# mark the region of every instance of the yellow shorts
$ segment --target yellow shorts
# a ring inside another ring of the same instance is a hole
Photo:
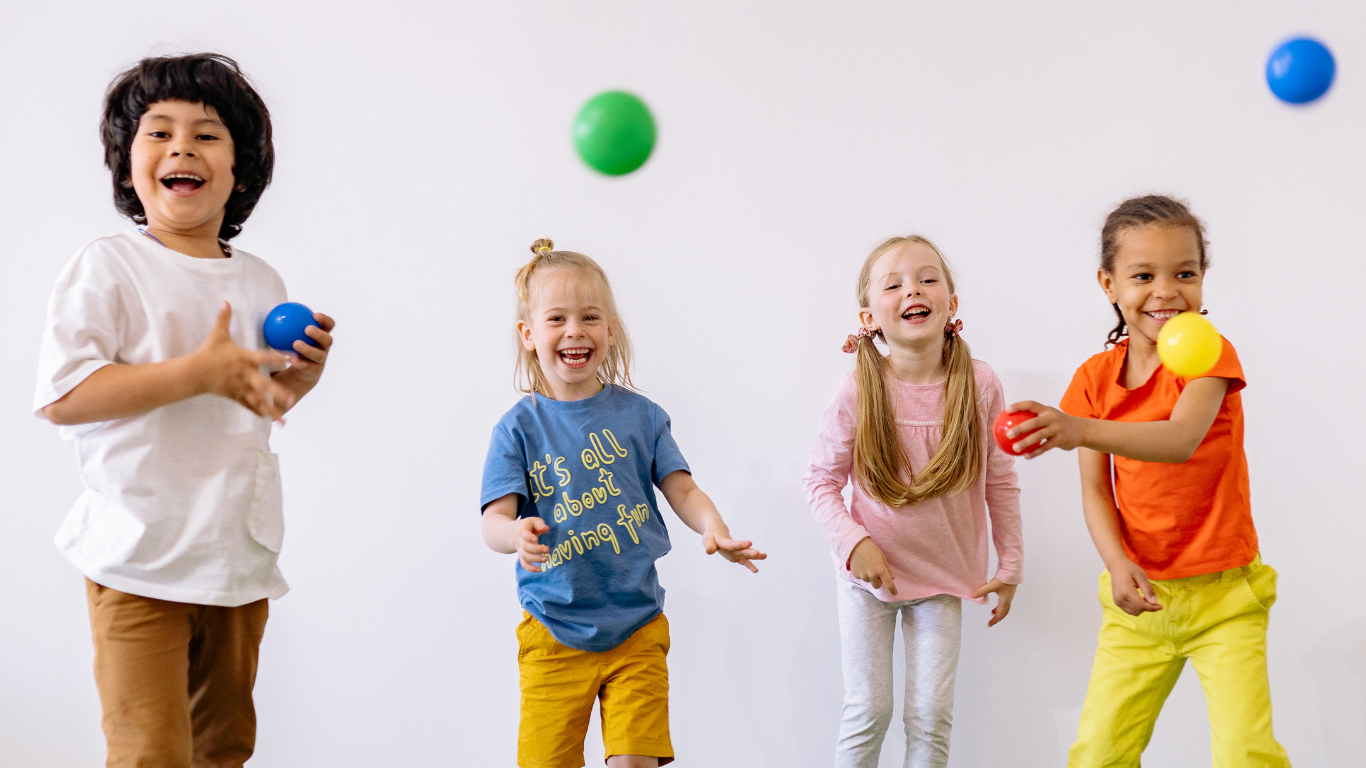
[[[583,745],[595,699],[600,699],[602,729],[606,757],[631,754],[658,757],[660,766],[674,761],[668,726],[668,678],[666,658],[669,648],[668,621],[661,613],[620,645],[605,652],[579,651],[559,643],[545,626],[527,613],[517,629],[521,683],[521,722],[519,731],[518,764],[522,768],[579,768],[584,765]]]

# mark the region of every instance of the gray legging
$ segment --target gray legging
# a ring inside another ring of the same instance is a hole
[[[836,768],[877,768],[882,743],[893,713],[893,647],[897,612],[901,612],[906,658],[904,717],[907,746],[905,768],[942,768],[947,765],[956,674],[961,638],[961,600],[947,595],[887,603],[847,579],[837,576],[838,601],[845,696],[835,763]]]

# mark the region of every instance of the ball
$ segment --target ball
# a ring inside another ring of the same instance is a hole
[[[319,327],[314,320],[312,310],[304,305],[292,301],[277,306],[268,313],[263,325],[263,331],[266,342],[270,347],[280,351],[294,352],[294,341],[301,340],[313,346],[319,346],[306,334],[305,329],[310,326]]]
[[[1180,377],[1191,378],[1205,374],[1217,363],[1222,353],[1223,340],[1212,324],[1196,312],[1183,312],[1169,320],[1163,325],[1159,333],[1157,347],[1160,360],[1168,370]]]
[[[994,437],[999,447],[1006,453],[1013,456],[1020,456],[1025,454],[1013,450],[1012,445],[1039,430],[1036,429],[1010,440],[1005,434],[1012,428],[1031,419],[1035,418],[1037,414],[1027,411],[1020,411],[1012,412],[1002,411],[995,419],[993,427]],[[1035,445],[1028,450],[1032,451],[1039,446]]]
[[[1266,79],[1273,94],[1283,101],[1292,104],[1305,104],[1318,99],[1329,90],[1335,75],[1335,61],[1327,47],[1317,40],[1305,37],[1288,40],[1273,51],[1266,64]]]
[[[643,165],[651,154],[656,138],[655,122],[648,108],[637,96],[621,91],[609,91],[596,95],[584,105],[575,119],[572,132],[575,148],[585,163],[601,173],[614,176],[628,174]]]

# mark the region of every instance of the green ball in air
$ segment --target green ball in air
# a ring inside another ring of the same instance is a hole
[[[655,124],[649,109],[637,96],[621,91],[608,91],[593,97],[580,110],[573,124],[573,139],[578,155],[591,167],[606,175],[624,175],[637,169],[646,162],[652,151],[656,136]]]

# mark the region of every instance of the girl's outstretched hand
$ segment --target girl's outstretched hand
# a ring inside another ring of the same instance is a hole
[[[1032,401],[1022,401],[1009,406],[1006,410],[1011,412],[1026,411],[1036,414],[1034,418],[1017,425],[1006,432],[1006,437],[1013,440],[1019,438],[1012,446],[1015,451],[1030,460],[1054,448],[1072,450],[1082,444],[1084,424],[1086,420],[1071,416],[1057,409]]]
[[[854,577],[868,583],[875,589],[879,589],[885,584],[892,595],[898,593],[888,564],[882,551],[870,537],[859,542],[852,551],[849,561],[849,569]]]
[[[767,555],[754,548],[751,541],[734,540],[730,538],[728,531],[723,526],[720,530],[708,528],[703,532],[702,537],[705,550],[708,555],[718,553],[727,560],[743,565],[756,574],[758,570],[752,561],[766,559]]]
[[[548,525],[541,519],[537,517],[525,517],[517,520],[516,551],[522,566],[526,570],[533,573],[538,573],[542,571],[541,564],[548,560],[549,547],[539,543],[539,536],[549,531]]]
[[[971,593],[973,598],[980,598],[992,593],[996,593],[998,598],[996,607],[992,608],[993,617],[988,622],[989,627],[993,626],[1003,620],[1008,615],[1018,585],[1008,584],[998,579],[993,579],[988,583]]]
[[[1155,612],[1163,609],[1144,570],[1127,558],[1124,562],[1108,568],[1112,583],[1112,596],[1116,605],[1127,614],[1137,616],[1145,612]]]

